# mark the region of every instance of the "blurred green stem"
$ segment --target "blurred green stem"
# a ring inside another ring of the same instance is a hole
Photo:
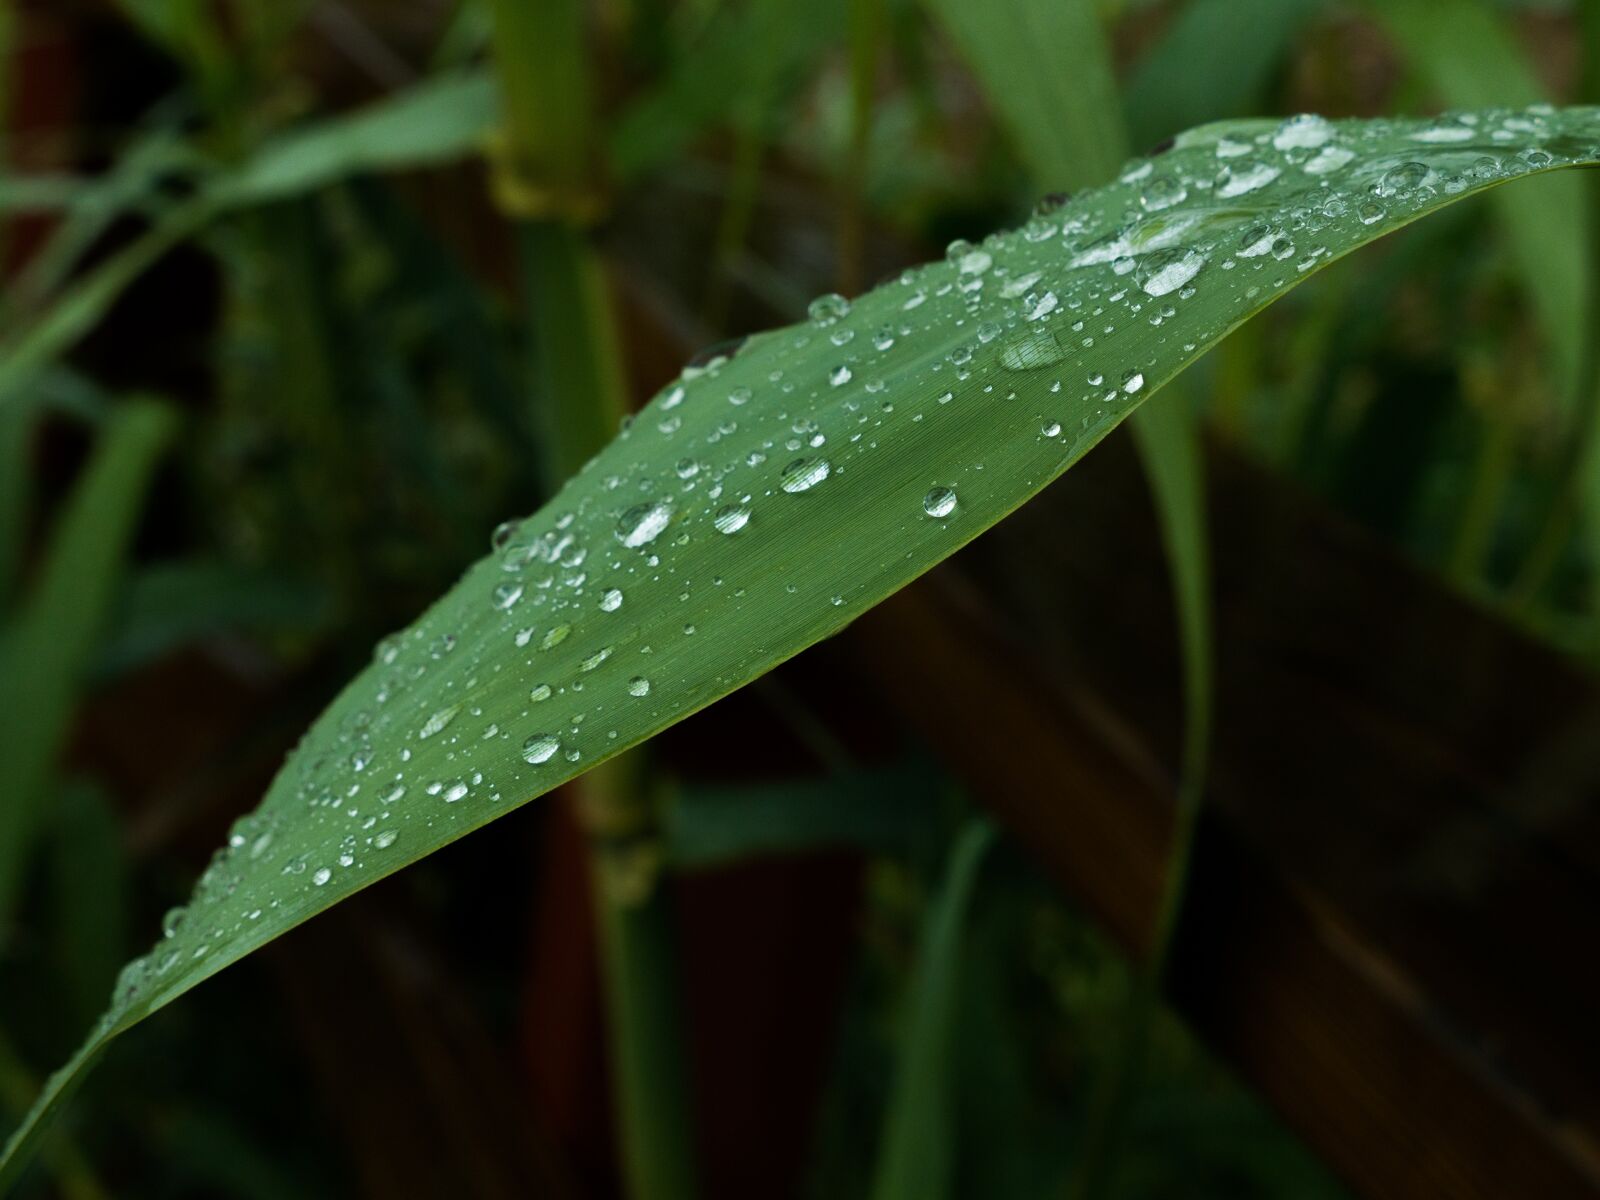
[[[581,228],[599,207],[580,0],[492,0],[494,53],[505,105],[496,190],[503,209],[519,221],[518,238],[532,344],[530,380],[540,408],[548,486],[552,492],[611,440],[627,408],[619,342],[601,261]],[[605,974],[613,1082],[626,1189],[632,1200],[690,1200],[696,1188],[672,914],[654,870],[659,851],[653,800],[641,787],[643,759],[635,752],[602,765],[579,781],[580,814],[597,848],[591,860]],[[619,859],[616,836],[629,848]]]
[[[850,0],[850,48],[851,112],[850,141],[842,182],[838,236],[837,288],[844,295],[854,295],[862,287],[864,260],[865,191],[877,73],[883,40],[885,19],[882,0]]]

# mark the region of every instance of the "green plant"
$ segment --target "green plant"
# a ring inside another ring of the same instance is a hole
[[[1130,163],[1116,182],[1039,213],[1020,230],[970,245],[859,298],[819,297],[806,324],[757,336],[688,369],[536,515],[500,528],[492,552],[410,629],[377,645],[374,660],[315,725],[256,813],[242,820],[159,946],[124,970],[107,1015],[7,1146],[0,1182],[11,1182],[78,1080],[117,1035],[238,958],[352,893],[634,745],[834,631],[992,525],[1060,474],[1202,352],[1299,282],[1355,248],[1465,196],[1544,171],[1595,164],[1600,118],[1594,109],[1481,110],[1433,121],[1232,121],[1195,129],[1155,156]]]

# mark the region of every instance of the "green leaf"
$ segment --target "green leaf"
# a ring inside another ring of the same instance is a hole
[[[1240,117],[1257,109],[1258,100],[1310,18],[1327,5],[1327,0],[1190,0],[1179,11],[1159,42],[1139,61],[1125,85],[1124,98],[1128,129],[1134,145],[1148,146],[1192,123]]]
[[[1370,7],[1421,76],[1447,105],[1466,109],[1495,104],[1533,105],[1550,99],[1503,19],[1482,0],[1374,0]],[[1523,283],[1554,354],[1561,400],[1568,403],[1584,339],[1586,242],[1588,232],[1581,180],[1555,177],[1534,187],[1496,194],[1493,204],[1520,268]]]
[[[940,779],[923,763],[915,761],[882,768],[857,770],[812,780],[786,780],[747,786],[685,788],[670,807],[664,827],[667,860],[678,869],[698,869],[770,854],[791,854],[828,847],[847,846],[881,850],[906,847],[935,811],[932,800]]]
[[[950,1194],[953,1175],[953,1037],[961,978],[962,943],[968,909],[985,853],[994,840],[994,827],[984,820],[966,825],[952,850],[943,882],[927,916],[923,932],[902,1047],[886,1115],[884,1141],[878,1155],[871,1200],[938,1200]]]
[[[970,541],[1055,479],[1157,390],[1239,324],[1336,258],[1455,200],[1541,171],[1600,163],[1600,109],[1473,113],[1460,140],[1437,142],[1435,122],[1234,122],[1190,131],[1165,156],[1131,164],[1116,182],[858,298],[817,302],[811,323],[753,336],[734,356],[687,369],[537,515],[502,530],[496,548],[406,632],[380,644],[373,661],[314,725],[254,813],[240,821],[172,936],[125,970],[105,1016],[75,1060],[54,1078],[0,1161],[0,1184],[11,1182],[86,1064],[119,1034],[247,953],[364,887],[681,720],[833,632]]]
[[[351,113],[329,118],[283,133],[267,143],[240,170],[217,181],[209,192],[214,202],[225,207],[262,203],[311,191],[364,172],[410,169],[450,163],[479,149],[499,113],[498,92],[492,79],[484,71],[462,71],[439,76]]]
[[[101,443],[57,524],[43,568],[23,607],[0,638],[0,710],[8,715],[0,724],[0,816],[0,923],[10,916],[56,758],[64,740],[75,696],[107,617],[144,489],[173,425],[170,410],[152,401],[127,402],[103,431]]]

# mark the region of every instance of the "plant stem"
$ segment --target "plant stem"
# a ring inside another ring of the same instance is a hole
[[[506,109],[496,191],[503,208],[519,222],[518,241],[532,336],[531,380],[540,407],[547,484],[552,491],[611,440],[627,408],[620,347],[601,262],[582,229],[599,207],[580,0],[492,0],[494,51]],[[605,979],[613,1083],[626,1190],[633,1200],[692,1200],[696,1187],[672,913],[658,884],[660,845],[653,798],[641,788],[643,758],[635,752],[604,764],[578,781],[579,817],[595,843],[591,860]]]

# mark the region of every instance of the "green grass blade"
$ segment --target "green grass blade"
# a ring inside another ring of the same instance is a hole
[[[1454,201],[1545,170],[1600,164],[1600,109],[1474,113],[1469,139],[1445,144],[1416,139],[1432,122],[1232,122],[1188,132],[1170,150],[1022,228],[905,274],[854,301],[819,300],[811,322],[754,336],[733,356],[689,368],[545,507],[517,526],[406,632],[379,644],[374,660],[316,722],[254,813],[242,819],[173,935],[129,968],[80,1059],[236,960],[340,900],[683,719],[835,631],[966,544],[1048,484],[1220,338],[1331,261]],[[77,1071],[57,1076],[0,1161],[0,1185],[12,1180]]]
[[[104,430],[101,442],[56,527],[45,563],[22,609],[7,628],[0,656],[0,709],[8,714],[0,726],[0,838],[0,925],[8,919],[15,901],[56,757],[63,742],[78,685],[90,661],[122,573],[124,555],[146,484],[173,425],[170,411],[154,402],[136,401],[126,404]]]
[[[926,917],[905,1027],[905,1040],[895,1072],[871,1194],[872,1200],[939,1200],[951,1194],[953,1179],[953,1039],[961,980],[962,946],[967,914],[985,853],[994,841],[995,828],[984,820],[966,825],[952,850],[943,881]]]
[[[998,4],[972,3],[968,0],[926,0],[984,87],[987,98],[1015,143],[1020,157],[1046,188],[1075,189],[1103,180],[1127,156],[1120,104],[1097,8],[1090,0],[1007,0]]]
[[[1258,100],[1308,21],[1327,4],[1327,0],[1188,0],[1162,37],[1139,61],[1124,87],[1124,103],[1131,144],[1144,148],[1196,122],[1236,118],[1258,110]]]
[[[492,77],[480,70],[452,72],[418,84],[351,113],[331,117],[277,135],[252,156],[243,167],[213,183],[209,193],[217,206],[238,206],[268,202],[312,191],[358,174],[436,166],[457,160],[479,150],[499,114],[499,95]]]
[[[1460,109],[1492,105],[1533,105],[1550,99],[1501,16],[1482,0],[1373,0],[1372,11],[1441,102]],[[1581,180],[1555,177],[1530,188],[1497,193],[1492,203],[1519,265],[1522,282],[1555,359],[1560,398],[1570,402],[1584,339],[1586,241],[1588,230]]]

